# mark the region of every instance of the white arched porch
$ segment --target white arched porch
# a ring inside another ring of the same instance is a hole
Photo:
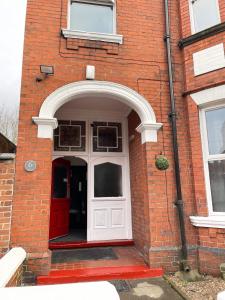
[[[142,143],[149,142],[157,142],[157,131],[162,127],[162,123],[157,123],[155,114],[149,102],[142,96],[135,91],[125,86],[113,82],[97,81],[80,81],[68,84],[59,88],[49,95],[44,101],[42,105],[38,116],[32,118],[34,122],[38,125],[38,138],[52,138],[54,129],[58,127],[57,120],[54,116],[56,111],[64,104],[81,96],[86,97],[96,95],[103,95],[105,96],[104,100],[107,101],[107,96],[123,103],[135,110],[140,117],[141,123],[136,129],[137,131],[141,133]]]

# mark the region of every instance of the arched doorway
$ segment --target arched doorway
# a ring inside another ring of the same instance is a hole
[[[46,98],[41,107],[38,117],[33,117],[33,122],[38,125],[38,137],[43,138],[52,138],[53,134],[53,129],[57,128],[57,120],[54,116],[55,112],[63,105],[71,100],[81,96],[85,97],[92,95],[101,96],[105,97],[106,101],[108,96],[113,98],[127,105],[137,113],[142,123],[137,127],[137,131],[141,133],[142,139],[142,143],[149,142],[157,142],[157,131],[162,127],[162,123],[157,123],[155,114],[149,102],[142,96],[135,91],[125,86],[113,82],[95,81],[81,81],[69,84],[59,88]]]
[[[155,114],[150,105],[143,97],[134,91],[118,84],[106,82],[85,82],[73,83],[60,88],[50,95],[44,102],[41,108],[39,116],[33,118],[34,122],[38,125],[38,136],[44,138],[50,138],[54,137],[54,157],[64,156],[78,156],[84,159],[88,163],[87,214],[87,241],[131,239],[132,235],[129,160],[129,142],[127,126],[127,117],[131,110],[135,110],[139,117],[141,122],[136,130],[141,133],[142,144],[149,141],[153,142],[157,141],[157,130],[163,125],[156,122]]]

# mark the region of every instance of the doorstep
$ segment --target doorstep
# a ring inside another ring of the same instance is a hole
[[[52,257],[51,272],[46,276],[38,276],[37,281],[38,285],[47,284],[54,284],[65,283],[82,282],[106,280],[135,279],[158,277],[162,276],[163,272],[162,268],[149,268],[144,261],[144,259],[140,252],[133,246],[115,246],[117,247],[105,247],[115,254],[109,257],[103,255],[101,259],[94,259],[94,253],[92,257],[88,259],[84,257],[80,256],[81,248],[78,254],[80,260],[75,257],[73,252],[71,255],[70,251],[75,252],[80,249],[70,250],[72,249],[58,250],[52,250],[57,252],[61,252],[65,259],[60,255],[55,255]],[[92,248],[94,252],[101,249],[99,248]],[[61,258],[57,261],[57,257]]]
[[[37,285],[56,284],[69,283],[82,282],[86,282],[106,280],[132,279],[150,278],[157,277],[161,277],[163,274],[163,270],[160,268],[150,268],[146,266],[129,266],[113,267],[91,268],[71,270],[54,270],[50,272],[48,276],[39,276],[37,279]]]

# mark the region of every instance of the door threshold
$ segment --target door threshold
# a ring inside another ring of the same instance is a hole
[[[114,240],[110,241],[84,241],[64,242],[59,242],[49,241],[49,248],[50,250],[61,249],[68,249],[85,248],[98,247],[117,246],[132,246],[134,245],[134,241],[132,240]]]

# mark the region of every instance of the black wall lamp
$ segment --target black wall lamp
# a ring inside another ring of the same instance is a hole
[[[53,76],[54,74],[54,67],[52,66],[44,65],[40,65],[40,71],[41,75],[36,77],[36,81],[39,82],[43,81],[45,79],[49,76]]]

